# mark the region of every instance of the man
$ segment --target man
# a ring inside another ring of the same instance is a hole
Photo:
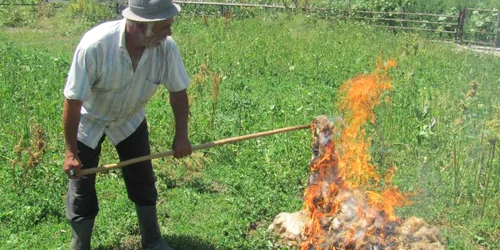
[[[174,157],[180,158],[191,154],[191,146],[188,136],[188,101],[186,91],[189,80],[178,49],[171,36],[171,27],[175,17],[181,8],[170,0],[129,0],[129,6],[121,13],[126,19],[103,23],[87,32],[76,49],[64,91],[63,125],[65,140],[65,155],[64,170],[69,176],[66,217],[71,223],[72,230],[71,249],[90,249],[91,235],[95,218],[98,213],[98,203],[95,187],[95,175],[79,176],[79,170],[98,166],[102,143],[106,136],[115,147],[121,161],[150,154],[150,147],[144,107],[160,85],[165,85],[170,92],[170,102],[175,119],[175,134],[173,142]],[[135,203],[141,235],[141,242],[144,248],[163,249],[172,249],[162,240],[158,225],[156,210],[157,193],[151,161],[145,161],[122,168],[122,173],[129,199]]]

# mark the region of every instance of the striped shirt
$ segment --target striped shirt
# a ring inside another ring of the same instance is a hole
[[[146,116],[144,108],[147,102],[154,94],[160,85],[165,85],[168,90],[172,92],[182,91],[188,87],[189,80],[180,53],[174,41],[170,36],[157,47],[145,49],[135,71],[125,45],[125,35],[126,19],[116,21],[106,22],[97,26],[86,33],[76,49],[64,90],[64,96],[68,99],[74,99],[83,101],[78,132],[78,140],[91,148],[95,148],[104,133],[115,146],[133,133]]]

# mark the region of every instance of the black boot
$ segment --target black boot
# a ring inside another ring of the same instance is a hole
[[[138,216],[139,224],[141,235],[141,239],[142,247],[146,249],[165,250],[174,250],[162,239],[159,227],[157,217],[156,206],[136,206],[136,211]]]
[[[91,240],[91,236],[94,224],[94,219],[90,219],[92,220],[71,221],[72,232],[72,236],[70,248],[72,250],[90,250]]]

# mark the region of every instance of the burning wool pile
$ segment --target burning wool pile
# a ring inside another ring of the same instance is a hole
[[[411,203],[391,183],[393,171],[391,170],[382,177],[376,172],[376,167],[371,164],[369,152],[370,141],[366,139],[366,133],[363,127],[367,120],[375,122],[373,108],[380,103],[381,94],[392,88],[392,83],[387,69],[397,66],[395,62],[391,60],[385,63],[377,62],[377,69],[373,74],[360,76],[344,83],[340,89],[342,96],[337,106],[344,119],[338,119],[334,122],[323,116],[314,119],[311,128],[313,136],[312,148],[313,154],[310,163],[310,172],[304,196],[304,210],[294,213],[280,213],[268,229],[279,234],[283,244],[299,247],[304,250],[318,249],[444,249],[438,228],[429,226],[423,219],[412,217],[405,219],[398,218],[395,214],[395,207],[400,207]]]

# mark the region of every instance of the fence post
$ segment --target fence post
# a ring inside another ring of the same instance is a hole
[[[370,19],[369,20],[370,24],[373,24],[375,22],[373,18],[374,14],[373,13],[374,10],[373,5],[373,0],[370,1],[370,6],[369,17]]]
[[[404,20],[401,22],[401,26],[403,27],[406,27],[406,22],[404,21],[406,17],[406,9],[404,5],[402,8],[401,18]]]
[[[467,13],[467,9],[465,8],[459,12],[459,14],[457,20],[457,29],[455,33],[455,42],[461,44],[463,43],[464,31],[464,26]]]
[[[500,8],[498,11],[498,20],[497,24],[495,44],[495,48],[500,48]]]
[[[309,11],[309,2],[308,0],[304,0],[302,4],[303,4],[302,9],[304,13],[305,11],[305,13]]]
[[[349,19],[351,12],[351,0],[349,0],[348,3],[346,14],[346,15]]]

